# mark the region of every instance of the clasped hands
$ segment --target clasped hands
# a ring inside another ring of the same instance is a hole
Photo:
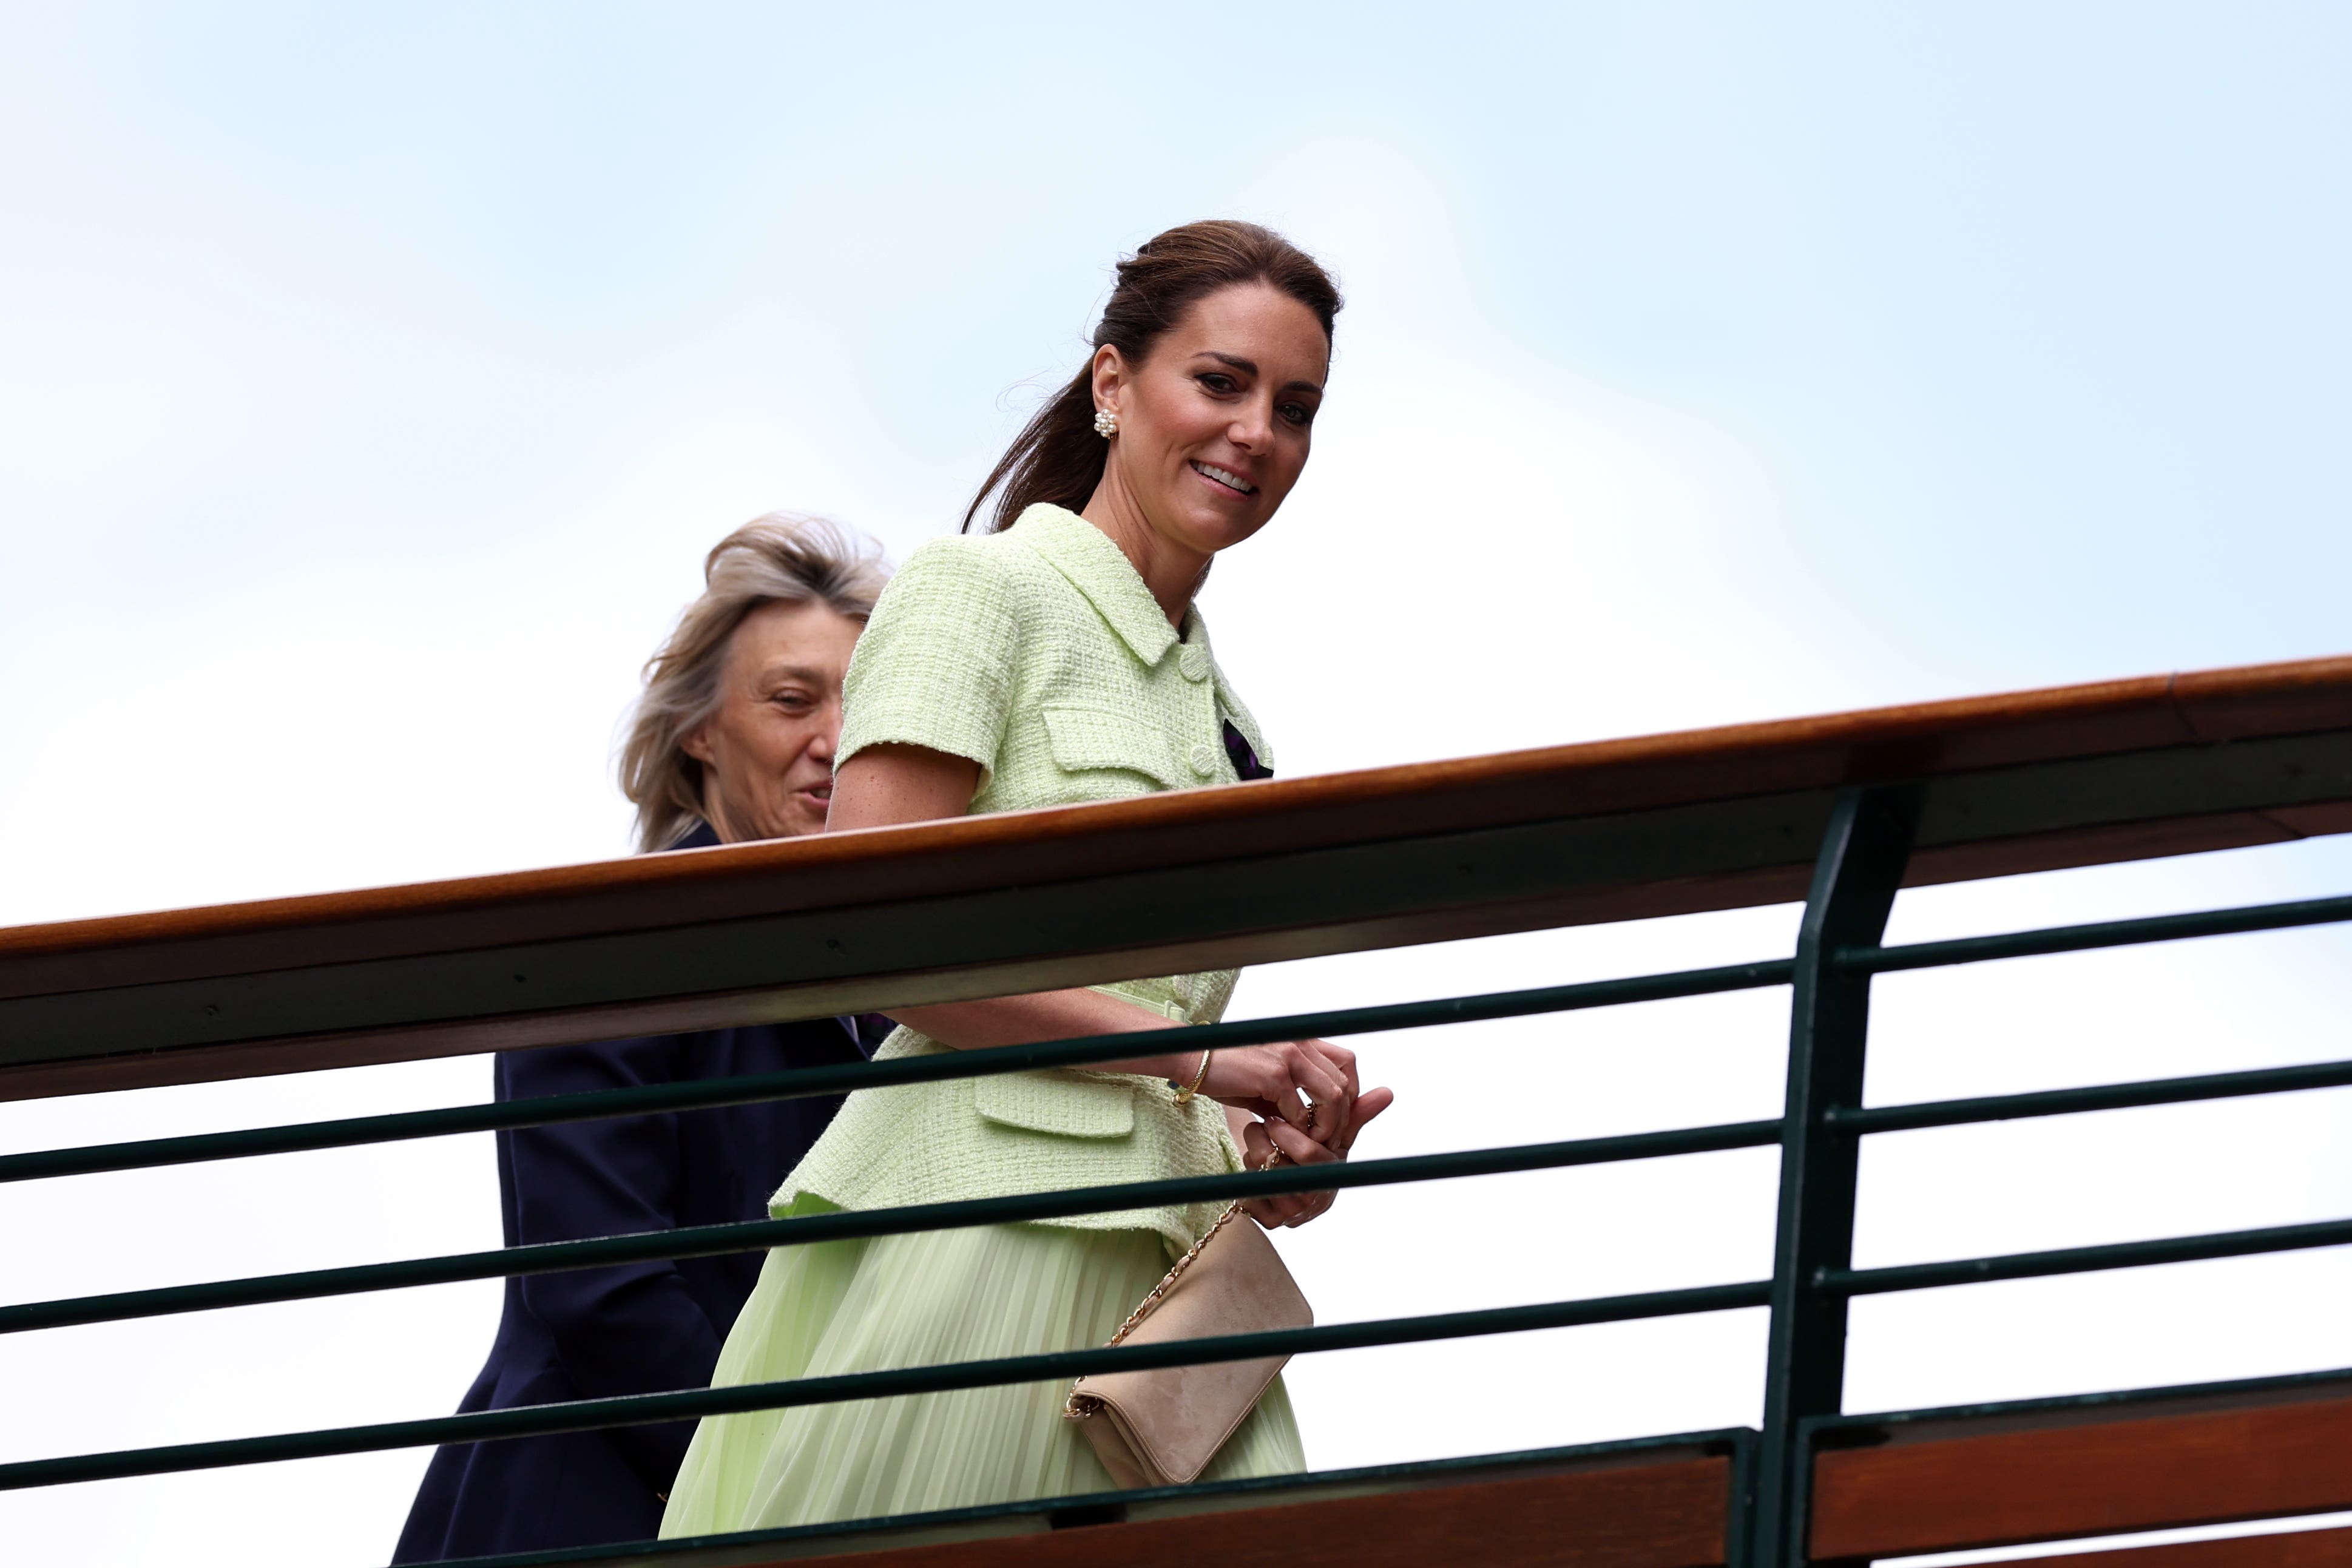
[[[1303,1166],[1344,1160],[1360,1130],[1394,1100],[1389,1089],[1360,1089],[1355,1053],[1321,1039],[1308,1039],[1213,1049],[1196,1093],[1222,1103],[1249,1167],[1262,1168],[1277,1149],[1288,1162]],[[1092,1070],[1151,1076],[1188,1084],[1200,1065],[1199,1049],[1165,1051],[1165,1043],[1181,1037],[1160,1013],[1092,988],[893,1009],[892,1018],[950,1048],[971,1049],[1104,1034],[1139,1034],[1165,1052],[1099,1063]],[[1254,1218],[1267,1228],[1302,1224],[1328,1211],[1337,1194],[1326,1191],[1251,1200],[1245,1206]]]
[[[1345,1160],[1361,1129],[1393,1102],[1393,1094],[1387,1087],[1360,1089],[1355,1052],[1324,1040],[1309,1039],[1261,1046],[1219,1048],[1213,1053],[1198,1092],[1224,1105],[1248,1169],[1264,1168],[1277,1150],[1287,1163],[1303,1166]],[[1250,1200],[1244,1207],[1265,1228],[1297,1226],[1319,1216],[1332,1205],[1337,1194],[1327,1190]]]

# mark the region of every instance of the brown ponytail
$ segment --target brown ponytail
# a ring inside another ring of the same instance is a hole
[[[1225,287],[1261,281],[1297,300],[1316,315],[1328,342],[1343,300],[1331,278],[1312,258],[1270,229],[1245,222],[1213,219],[1175,227],[1152,238],[1117,268],[1118,281],[1091,342],[1097,350],[1111,345],[1131,364],[1141,365],[1157,342],[1197,300]],[[968,532],[992,493],[998,498],[985,531],[1006,529],[1032,504],[1047,501],[1077,511],[1091,499],[1104,471],[1108,444],[1095,432],[1091,355],[1076,374],[1024,427],[977,491],[962,525]]]

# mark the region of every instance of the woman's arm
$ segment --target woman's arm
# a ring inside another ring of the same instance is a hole
[[[824,831],[836,832],[965,816],[979,785],[980,765],[971,760],[921,746],[894,743],[867,746],[838,767]]]
[[[1330,1147],[1366,1118],[1354,1113],[1356,1087],[1353,1054],[1318,1040],[1215,1051],[1202,1093],[1261,1116],[1279,1116],[1315,1142]],[[892,1018],[953,1048],[979,1048],[1094,1035],[1165,1031],[1180,1026],[1155,1012],[1095,990],[1076,988],[1017,996],[891,1009]],[[979,782],[979,765],[970,760],[917,745],[878,744],[861,750],[837,771],[827,826],[829,833],[965,816]],[[1178,1048],[1098,1064],[1094,1070],[1139,1074],[1189,1082],[1201,1065],[1200,1050]]]
[[[982,1048],[1078,1037],[1168,1029],[1170,1019],[1102,993],[1080,988],[979,1001],[891,1009],[890,1017],[953,1048]],[[885,744],[864,749],[839,768],[828,816],[828,833],[964,816],[979,782],[979,765],[972,761],[916,745]],[[1199,1055],[1170,1052],[1100,1064],[1094,1069],[1189,1079]]]

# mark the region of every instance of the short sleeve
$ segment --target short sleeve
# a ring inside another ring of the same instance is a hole
[[[836,766],[869,745],[909,743],[977,762],[982,790],[992,778],[1013,703],[1020,649],[1020,620],[1006,564],[983,539],[956,537],[933,540],[914,551],[885,588],[854,651],[845,680],[843,725]]]

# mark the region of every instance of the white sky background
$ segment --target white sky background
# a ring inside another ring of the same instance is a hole
[[[2326,5],[1321,7],[55,7],[0,12],[0,924],[608,858],[627,845],[610,750],[636,674],[721,532],[771,506],[827,510],[905,551],[945,530],[1039,392],[1074,371],[1115,255],[1172,222],[1225,214],[1276,223],[1337,268],[1350,297],[1314,464],[1276,526],[1220,566],[1203,604],[1289,774],[2035,685],[2347,651],[2352,252],[2352,22]],[[1902,1261],[2352,1215],[2340,1092],[1881,1139],[1865,1156],[1862,1261]],[[2345,1057],[2344,933],[2310,931],[1889,978],[1881,985],[1871,1094],[1899,1100]],[[0,1458],[445,1413],[488,1348],[497,1287],[481,1284],[0,1340]],[[1769,1268],[1769,1152],[1354,1195],[1286,1246],[1326,1321],[1751,1278]],[[1857,1310],[1848,1407],[1880,1408],[2352,1364],[2344,1258],[2319,1253],[1866,1300]],[[15,1300],[496,1245],[495,1173],[483,1137],[0,1189],[0,1300]],[[1312,1461],[1319,1468],[1755,1421],[1762,1323],[1750,1313],[1315,1359],[1292,1373]],[[1786,998],[1769,993],[1363,1042],[1371,1074],[1401,1090],[1366,1152],[1392,1153],[1776,1114]],[[0,1534],[26,1561],[368,1563],[387,1553],[425,1456],[405,1453],[0,1496]],[[1783,953],[1795,926],[1786,909],[1279,966],[1244,982],[1242,1014],[1454,993]],[[2352,849],[2327,842],[1906,895],[1898,939],[2352,890]],[[488,1090],[474,1059],[0,1108],[0,1147],[24,1148],[460,1101]]]

